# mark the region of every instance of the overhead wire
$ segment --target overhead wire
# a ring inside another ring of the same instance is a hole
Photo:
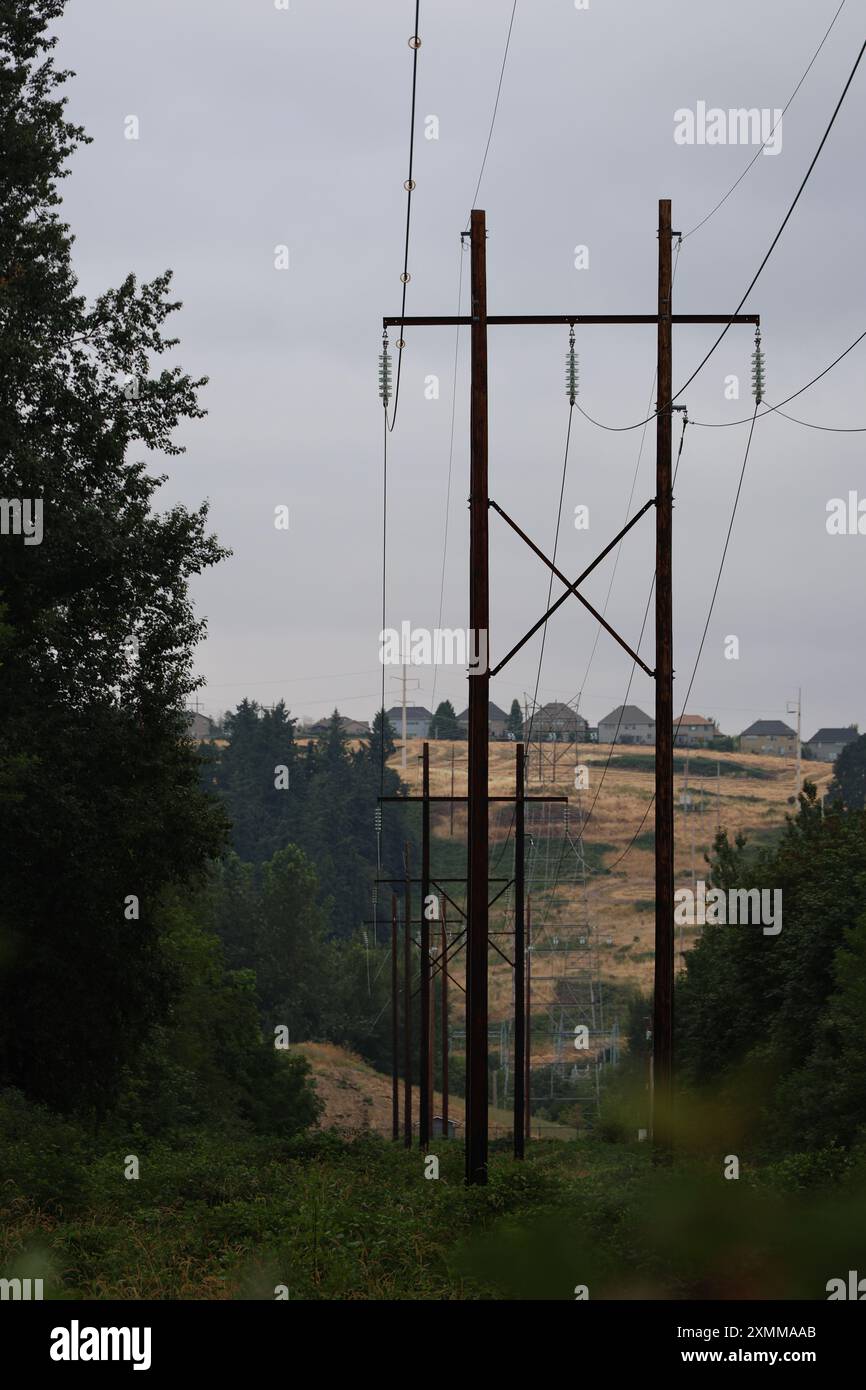
[[[831,131],[866,49],[866,40],[864,40],[844,87],[831,116],[820,142],[795,195],[757,270],[725,325],[713,344],[684,383],[671,397],[671,401],[676,401],[702,370],[723,340],[740,310],[760,277],[797,205],[813,171]],[[598,427],[613,432],[624,432],[641,427],[657,415],[658,410],[644,420],[623,426],[607,425],[595,419],[578,407],[585,418]]]
[[[734,183],[709,212],[689,231],[683,234],[683,241],[693,235],[709,221],[727,200],[749,172],[769,142],[804,82],[822,49],[847,0],[841,1],[815,52],[788,100],[781,112],[778,121],[774,122],[769,134],[759,147],[752,159]]]
[[[415,187],[413,177],[418,54],[421,43],[418,31],[419,27],[420,0],[416,0],[414,32],[409,42],[413,50],[408,177],[404,184],[407,194],[403,268],[402,277],[401,328],[398,344],[398,355],[394,399],[391,422],[388,428],[393,431],[396,420],[401,378],[402,359],[404,346],[403,331],[403,320],[405,316],[407,289],[410,277],[408,269],[411,219],[412,195]]]
[[[449,455],[442,567],[440,582],[439,623],[440,628],[443,613],[445,572],[447,553],[453,457],[460,327],[458,323],[455,333],[449,449]],[[474,207],[482,181],[493,136],[509,51],[517,4],[517,0],[513,0],[512,8],[498,80],[495,99],[482,160],[470,206]],[[461,236],[456,315],[459,319],[462,299],[464,244]],[[432,703],[435,711],[435,698],[438,673],[434,667]]]
[[[493,111],[482,161],[475,189],[471,202],[470,207],[474,208],[484,174],[497,114],[511,39],[517,5],[517,0],[514,0],[506,38],[506,42],[501,65]]]
[[[782,413],[779,408],[803,393],[826,375],[866,337],[866,329],[856,339],[825,368],[802,387],[774,406],[767,403],[767,409],[758,413],[757,418],[760,419],[774,411]],[[720,428],[736,426],[750,423],[751,417],[745,417],[735,421],[717,422],[708,422],[693,420],[692,424],[705,428]],[[808,424],[808,422],[797,421],[797,423]],[[855,432],[862,432],[858,428]]]
[[[754,411],[724,546],[706,620],[683,704],[682,711],[673,736],[673,746],[675,747],[681,724],[693,686],[706,638],[721,580],[738,507],[751,446],[755,423],[758,416],[757,408],[759,403],[756,399]],[[608,868],[608,873],[623,860],[632,848],[644,824],[655,799],[654,792],[637,830],[625,850]]]

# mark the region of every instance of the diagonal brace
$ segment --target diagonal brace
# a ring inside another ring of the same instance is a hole
[[[578,591],[578,586],[600,563],[652,506],[657,502],[653,497],[630,520],[573,583],[555,566],[496,502],[491,499],[489,504],[512,528],[530,548],[566,586],[566,590],[490,673],[492,679],[565,601],[572,594],[588,609],[604,629],[620,644],[638,665],[653,679],[655,673],[608,623],[604,618]]]

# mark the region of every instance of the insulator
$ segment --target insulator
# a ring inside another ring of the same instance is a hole
[[[376,833],[381,832],[382,826],[382,810],[378,806],[375,811],[375,817],[374,822]]]
[[[755,347],[752,356],[752,392],[758,404],[762,401],[765,388],[765,359],[759,336],[756,336]]]
[[[392,392],[391,357],[387,350],[383,350],[379,357],[379,395],[385,407],[388,405]]]
[[[572,346],[566,356],[566,366],[565,389],[570,402],[573,406],[579,391],[579,358]]]

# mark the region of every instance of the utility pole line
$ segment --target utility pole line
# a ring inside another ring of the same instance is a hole
[[[405,661],[402,665],[401,677],[392,677],[391,680],[401,680],[401,738],[402,742],[401,755],[401,770],[405,773],[407,769],[407,743],[408,739],[407,726],[407,667]],[[409,678],[416,688],[420,688],[420,680],[416,678]]]
[[[569,595],[574,595],[656,683],[656,772],[655,827],[656,884],[655,991],[653,1038],[657,1116],[654,1132],[660,1150],[670,1146],[672,1086],[673,916],[673,800],[672,501],[671,421],[672,417],[672,324],[759,324],[759,315],[674,315],[671,302],[672,235],[670,199],[659,200],[657,313],[648,315],[488,315],[486,288],[486,215],[479,208],[471,212],[471,312],[470,316],[384,317],[383,328],[433,326],[471,328],[470,509],[470,625],[478,651],[483,636],[489,652],[488,506],[492,507],[567,588],[546,613],[496,667],[475,668],[469,675],[468,877],[466,1175],[469,1183],[487,1182],[488,1080],[487,993],[488,941],[488,703],[490,682]],[[654,325],[657,331],[656,493],[576,581],[571,582],[488,494],[487,339],[489,326],[574,325]],[[653,504],[656,508],[655,671],[651,669],[579,592],[580,584]]]
[[[525,1102],[524,1109],[525,1141],[529,1141],[531,1137],[531,1059],[530,1055],[531,1031],[531,895],[527,895],[525,918],[526,944],[526,957],[525,1048],[524,1080]]]
[[[412,1145],[412,1049],[411,1008],[412,981],[411,958],[411,922],[412,900],[410,868],[410,848],[407,841],[404,846],[405,883],[404,888],[404,1008],[403,1012],[404,1030],[404,1146],[409,1149]]]
[[[526,1035],[527,1022],[526,999],[526,950],[524,916],[525,874],[524,757],[524,744],[518,743],[516,750],[515,799],[514,923],[514,1100],[513,1141],[515,1158],[522,1159],[525,1153],[524,1122],[526,1083],[525,1073],[527,1048]]]
[[[441,949],[442,953],[441,980],[441,1020],[442,1042],[442,1119],[443,1137],[449,1138],[448,1122],[449,1118],[449,1053],[448,1010],[448,972],[447,968],[448,956],[446,901],[444,896],[441,900]]]
[[[655,665],[656,760],[655,765],[655,963],[653,1043],[655,1058],[655,1141],[661,1151],[669,1146],[672,1098],[672,1023],[674,954],[673,925],[674,863],[673,768],[672,549],[672,336],[671,323],[672,253],[671,200],[659,200],[658,245],[658,302],[657,335]]]
[[[396,894],[392,893],[391,898],[391,964],[392,1028],[392,1139],[396,1142],[399,1138],[399,1085],[398,1066],[399,1024],[398,1011],[399,1007],[398,990],[398,918]]]
[[[425,741],[422,747],[422,859],[421,876],[420,979],[421,1012],[419,1100],[419,1145],[425,1152],[429,1145],[432,1128],[432,1096],[430,1077],[432,1054],[431,1017],[430,924],[428,914],[430,895],[430,782],[429,743]]]
[[[801,689],[799,687],[796,701],[788,701],[786,708],[788,713],[796,713],[797,717],[796,732],[796,795],[798,800],[802,789],[801,757]]]
[[[467,958],[467,1116],[466,1178],[469,1183],[486,1183],[488,1136],[488,777],[489,659],[488,486],[488,424],[486,245],[486,214],[477,208],[471,212],[471,388],[470,437],[470,629],[477,652],[485,651],[484,667],[470,674],[468,712],[468,873],[467,896],[468,941]]]

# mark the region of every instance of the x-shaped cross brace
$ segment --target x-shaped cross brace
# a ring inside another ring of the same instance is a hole
[[[529,547],[567,587],[563,593],[490,673],[491,678],[495,677],[498,673],[565,601],[572,594],[582,603],[601,625],[651,678],[655,678],[655,671],[650,668],[582,594],[578,592],[578,587],[656,502],[657,498],[651,498],[620,531],[587,568],[572,583],[495,501],[490,500],[489,504],[521,538]]]

